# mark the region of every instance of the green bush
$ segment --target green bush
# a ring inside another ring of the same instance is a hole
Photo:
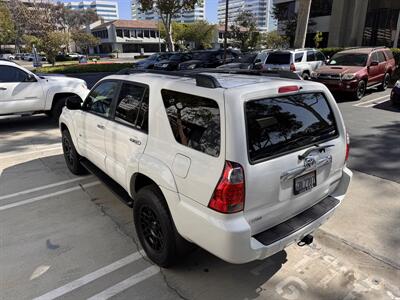
[[[35,69],[34,72],[39,73],[56,73],[62,74],[85,73],[109,72],[117,72],[125,68],[132,67],[132,63],[116,63],[102,64],[82,64],[66,65],[62,65],[51,67],[43,67]]]
[[[79,58],[74,58],[64,55],[57,55],[55,58],[56,62],[72,61],[75,61],[73,60],[77,61],[78,59]]]

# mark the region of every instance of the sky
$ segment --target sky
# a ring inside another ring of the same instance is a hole
[[[206,6],[206,21],[216,23],[217,21],[217,12],[218,0],[205,0]],[[118,0],[119,4],[119,7],[120,19],[131,19],[131,8],[130,10],[131,1],[129,0]]]

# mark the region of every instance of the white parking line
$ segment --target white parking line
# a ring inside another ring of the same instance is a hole
[[[110,298],[131,287],[142,281],[143,281],[156,274],[159,273],[160,269],[156,266],[152,266],[126,279],[107,289],[102,292],[91,297],[86,300],[105,300]]]
[[[78,177],[80,178],[75,178],[58,182],[51,184],[46,185],[22,191],[11,194],[0,196],[0,200],[4,200],[5,199],[22,195],[26,194],[43,190],[66,184],[74,182],[88,178],[89,177]]]
[[[33,151],[26,152],[22,152],[17,154],[6,155],[4,156],[0,155],[0,158],[3,159],[8,159],[16,157],[24,156],[38,153],[47,152],[58,150],[62,150],[61,143],[60,146],[51,148],[38,149]]]
[[[66,294],[74,290],[95,280],[114,271],[135,261],[141,258],[141,255],[138,251],[132,254],[117,261],[95,271],[62,286],[32,300],[51,300]]]
[[[386,99],[376,102],[373,103],[368,105],[362,106],[363,107],[372,107],[376,105],[381,104],[390,100],[391,99]]]
[[[1,206],[0,207],[0,211],[3,211],[12,208],[35,202],[64,194],[81,189],[81,186],[77,186],[73,187],[56,192],[45,195],[40,196],[29,199],[16,202]],[[94,182],[82,185],[83,188],[86,188],[94,186],[100,184],[100,181],[96,181]]]
[[[369,104],[369,103],[378,101],[382,99],[386,99],[384,101],[388,100],[390,99],[390,95],[387,95],[383,96],[369,100],[360,102],[359,103],[352,105],[355,106],[359,106],[357,107],[364,106],[365,104]]]

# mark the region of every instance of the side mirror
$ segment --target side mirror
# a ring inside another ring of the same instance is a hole
[[[370,66],[378,66],[379,62],[377,61],[372,61],[370,64]]]
[[[37,82],[37,81],[36,77],[32,74],[28,73],[26,79],[25,78],[24,82]]]
[[[81,109],[82,105],[82,100],[79,96],[75,95],[67,98],[66,101],[65,106],[66,104],[67,109],[72,110],[77,110]]]

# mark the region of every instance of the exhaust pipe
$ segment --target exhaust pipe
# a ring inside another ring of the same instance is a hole
[[[313,236],[310,234],[309,234],[305,236],[296,244],[301,247],[302,247],[306,245],[310,245],[313,241]]]

